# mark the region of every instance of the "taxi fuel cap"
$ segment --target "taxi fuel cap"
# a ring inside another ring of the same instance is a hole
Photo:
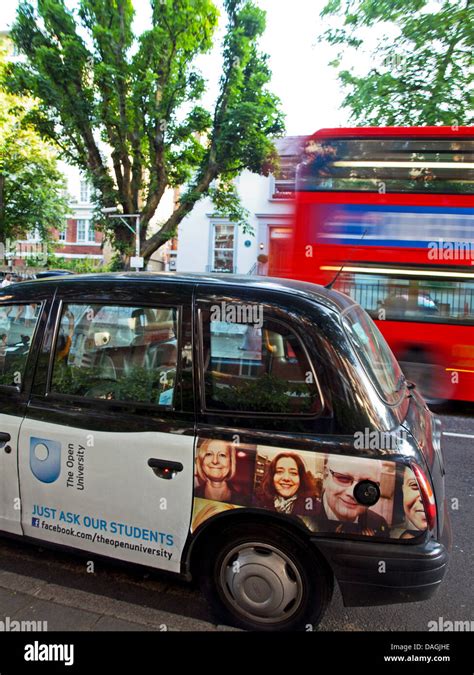
[[[357,502],[365,506],[372,506],[376,504],[380,497],[380,489],[378,484],[369,480],[363,480],[355,485],[353,493]]]

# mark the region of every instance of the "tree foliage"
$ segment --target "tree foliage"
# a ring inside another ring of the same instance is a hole
[[[25,238],[28,232],[37,229],[44,240],[51,239],[51,228],[63,229],[67,208],[67,201],[64,195],[65,181],[57,166],[57,154],[53,148],[42,140],[28,122],[28,117],[35,104],[32,100],[9,94],[2,89],[5,65],[5,54],[0,51],[0,241],[4,244],[9,240]]]
[[[473,122],[473,94],[474,0],[329,0],[322,12],[322,18],[337,17],[343,19],[342,27],[326,29],[321,38],[341,48],[340,58],[332,64],[339,68],[344,51],[350,54],[364,46],[363,32],[376,27],[383,33],[372,56],[373,64],[367,73],[355,75],[354,70],[339,69],[339,78],[347,92],[344,103],[351,111],[352,120],[365,125],[467,125]]]
[[[150,0],[152,13],[150,29],[137,36],[133,31],[134,8],[131,0],[79,0],[77,10],[70,10],[63,0],[22,0],[12,32],[17,47],[27,58],[27,64],[16,64],[10,75],[10,88],[15,92],[32,95],[40,101],[30,120],[43,135],[59,144],[66,158],[88,173],[93,184],[100,207],[120,206],[124,214],[141,213],[141,253],[147,258],[176,233],[178,224],[209,191],[216,178],[229,199],[231,180],[245,168],[260,173],[268,173],[277,160],[271,137],[284,131],[277,98],[267,88],[271,76],[266,56],[259,51],[256,42],[265,29],[265,14],[249,0],[223,0],[228,22],[223,45],[219,93],[213,110],[206,110],[200,102],[207,85],[195,64],[198,56],[211,50],[219,13],[211,0]],[[167,188],[186,185],[175,211],[156,233],[152,233],[150,223]],[[130,253],[132,234],[117,221],[103,221],[102,226],[120,252]]]

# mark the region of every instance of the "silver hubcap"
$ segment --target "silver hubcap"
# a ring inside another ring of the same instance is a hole
[[[221,566],[220,581],[221,587],[227,600],[238,612],[255,621],[270,623],[275,623],[290,618],[300,607],[303,591],[303,584],[300,573],[293,562],[281,551],[268,544],[255,542],[237,546],[226,555]]]

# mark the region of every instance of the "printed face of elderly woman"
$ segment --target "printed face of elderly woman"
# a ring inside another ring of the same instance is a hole
[[[212,482],[220,482],[228,479],[231,469],[231,450],[228,444],[219,440],[214,440],[204,444],[200,447],[198,456],[200,460],[202,472],[207,479]]]
[[[197,456],[196,465],[196,471],[200,482],[202,494],[198,495],[206,498],[221,501],[231,500],[232,492],[228,482],[234,478],[236,470],[236,457],[235,448],[230,444],[221,440],[217,440],[207,439],[200,445]]]

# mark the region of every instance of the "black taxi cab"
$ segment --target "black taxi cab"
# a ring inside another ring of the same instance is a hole
[[[346,295],[312,284],[253,277],[132,273],[57,277],[11,285],[0,290],[0,530],[3,534],[176,573],[188,579],[197,577],[219,620],[252,630],[285,630],[316,627],[330,601],[335,579],[348,606],[418,601],[431,596],[440,585],[449,560],[450,528],[446,507],[439,424],[411,383],[406,381],[395,358],[369,316]]]

